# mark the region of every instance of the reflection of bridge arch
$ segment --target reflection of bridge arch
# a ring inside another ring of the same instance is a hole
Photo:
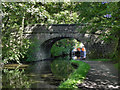
[[[93,44],[96,42],[97,42],[101,41],[98,39],[98,35],[93,35],[89,34],[79,33],[78,30],[79,28],[79,30],[82,29],[83,25],[67,24],[54,24],[52,25],[36,25],[27,27],[24,33],[25,36],[29,36],[32,40],[32,38],[37,38],[39,42],[39,49],[35,54],[38,60],[49,58],[50,58],[51,54],[50,55],[50,50],[53,44],[57,41],[61,39],[68,38],[73,38],[83,43],[84,44],[86,49],[87,49],[87,53],[91,52],[90,51],[89,49],[92,45]]]

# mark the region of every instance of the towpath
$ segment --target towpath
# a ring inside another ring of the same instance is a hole
[[[111,62],[99,61],[83,61],[89,64],[90,66],[91,67],[89,72],[88,73],[86,78],[82,84],[79,84],[77,85],[80,89],[85,90],[118,90],[120,87],[119,75],[120,75],[118,72],[118,71]]]

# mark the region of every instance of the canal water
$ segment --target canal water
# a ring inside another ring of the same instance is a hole
[[[26,69],[5,69],[3,70],[2,79],[2,87],[5,88],[46,88],[53,89],[58,88],[58,87],[62,81],[66,80],[69,76],[71,72],[72,73],[74,69],[70,63],[70,62],[69,58],[58,58],[54,60],[47,60],[34,62],[29,65]]]

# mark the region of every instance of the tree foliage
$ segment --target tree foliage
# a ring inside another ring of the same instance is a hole
[[[110,42],[112,41],[116,43],[116,45],[112,55],[114,56],[112,57],[118,60],[120,60],[119,54],[120,50],[120,23],[119,18],[120,20],[120,2],[104,2],[100,3],[83,3],[80,5],[84,8],[78,7],[80,11],[78,11],[82,14],[79,15],[79,19],[81,23],[83,22],[87,23],[87,26],[82,30],[80,30],[80,32],[84,32],[94,34],[100,34],[101,39],[105,41],[106,42]],[[86,5],[90,7],[86,8]]]
[[[66,55],[64,54],[68,55],[71,51],[73,48],[74,45],[75,47],[75,44],[73,40],[74,39],[63,39],[58,41],[52,46],[51,51],[52,56],[55,56]]]
[[[2,41],[3,57],[4,63],[8,63],[8,61],[18,61],[16,62],[20,63],[20,59],[23,59],[26,54],[28,56],[27,52],[31,50],[28,50],[29,46],[30,48],[31,42],[25,38],[23,34],[24,31],[26,26],[32,24],[50,24],[55,23],[53,24],[68,23],[73,23],[77,21],[77,13],[75,12],[71,12],[71,3],[67,4],[68,3],[52,3],[54,2],[48,3],[44,3],[40,2],[38,3],[34,2],[22,3],[9,2],[11,3],[2,3],[3,19],[2,28],[2,34],[3,36]]]
[[[22,3],[16,2],[4,2],[6,3],[2,3],[3,21],[2,26],[2,54],[4,62],[6,63],[11,60],[17,61],[19,64],[20,59],[24,58],[25,54],[26,55],[31,43],[29,40],[25,39],[24,35],[23,34],[24,31],[26,26],[32,24],[71,24],[76,23],[74,24],[86,23],[87,25],[88,26],[83,29],[78,31],[86,33],[90,33],[94,34],[99,32],[102,38],[107,41],[115,40],[116,42],[115,52],[114,57],[117,57],[118,59],[120,47],[119,42],[120,44],[120,37],[119,33],[120,33],[119,27],[120,23],[120,2],[106,2],[108,3],[102,2],[90,2],[72,2],[68,3],[62,2],[44,2],[46,3],[40,2],[26,2]]]

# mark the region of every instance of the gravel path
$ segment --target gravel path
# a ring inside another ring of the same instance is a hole
[[[91,68],[87,75],[87,76],[83,83],[78,85],[79,88],[83,90],[120,90],[120,81],[118,81],[118,78],[120,77],[118,77],[120,74],[118,76],[118,71],[113,65],[111,62],[95,61],[83,61],[89,64]]]

